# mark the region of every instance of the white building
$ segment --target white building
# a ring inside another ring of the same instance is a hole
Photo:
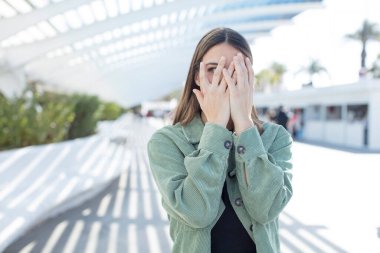
[[[304,140],[336,145],[344,147],[365,149],[372,150],[380,150],[380,80],[362,80],[358,83],[320,88],[314,88],[310,87],[295,91],[285,91],[273,94],[256,94],[254,100],[259,113],[263,113],[269,108],[276,108],[282,104],[290,112],[300,111],[301,118],[301,129],[299,137]]]
[[[86,0],[52,0],[46,1],[32,0],[0,1],[0,92],[8,96],[19,95],[25,87],[28,80],[41,81],[46,88],[67,92],[79,92],[97,95],[104,100],[117,102],[125,107],[133,106],[142,102],[159,98],[178,88],[186,76],[194,49],[202,36],[213,28],[223,26],[229,27],[239,32],[251,43],[257,38],[269,35],[274,28],[291,24],[294,17],[307,10],[323,7],[322,0],[273,0],[267,1],[237,0],[154,0],[148,1],[144,0],[132,1],[126,0],[100,1]]]

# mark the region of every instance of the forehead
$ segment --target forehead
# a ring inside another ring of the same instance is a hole
[[[242,52],[237,49],[226,43],[222,43],[214,46],[207,51],[203,58],[203,61],[213,61],[213,60],[217,62],[220,58],[222,56],[226,57],[228,59],[232,59],[237,53]]]

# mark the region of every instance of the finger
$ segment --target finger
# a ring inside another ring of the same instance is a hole
[[[205,74],[205,67],[203,62],[200,62],[200,68],[199,72],[200,84],[201,91],[204,93],[208,87],[208,81]]]
[[[225,94],[228,98],[230,94],[230,88],[229,90],[228,85],[225,91]]]
[[[221,78],[222,78],[222,77],[221,73],[223,68],[224,68],[225,62],[225,57],[222,56],[219,61],[216,69],[215,70],[213,75],[212,84],[218,86]]]
[[[231,77],[233,73],[235,68],[234,63],[233,61],[232,61],[229,66],[228,71],[230,74]]]
[[[223,69],[223,75],[225,80],[226,80],[228,87],[230,91],[230,92],[234,92],[236,88],[235,84],[233,80],[230,75],[230,73],[228,73],[227,69]]]
[[[247,67],[242,53],[238,53],[239,60],[243,71],[244,77],[244,85],[249,85],[248,80],[249,82],[248,71],[248,65]]]
[[[201,92],[197,89],[193,89],[193,93],[194,93],[201,107],[202,109],[203,107],[203,96]]]
[[[237,84],[236,86],[243,88],[244,82],[244,75],[239,59],[239,57],[235,56],[234,57],[235,70],[237,77]]]
[[[232,61],[229,66],[228,71],[229,76],[232,76],[234,70],[234,66],[233,61]],[[227,83],[224,77],[224,74],[220,85],[221,87],[222,85],[222,88],[226,89],[227,85]]]
[[[254,82],[254,72],[252,66],[252,64],[249,58],[247,57],[245,58],[246,62],[246,65],[248,69],[248,79],[250,86],[253,86]]]
[[[226,90],[226,89],[228,86],[226,81],[224,77],[224,74],[223,76],[219,86],[221,90],[222,89]]]

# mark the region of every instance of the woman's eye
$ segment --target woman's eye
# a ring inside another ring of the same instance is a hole
[[[209,67],[208,72],[214,72],[216,68],[210,68]]]

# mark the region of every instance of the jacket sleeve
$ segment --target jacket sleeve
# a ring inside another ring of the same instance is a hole
[[[225,128],[216,124],[206,122],[199,144],[197,149],[186,156],[182,153],[180,149],[174,141],[162,132],[158,131],[152,136],[147,145],[149,161],[153,176],[160,192],[162,196],[162,203],[164,208],[170,216],[175,218],[180,221],[193,228],[201,228],[206,227],[211,224],[217,215],[221,199],[221,195],[228,165],[228,161],[229,149],[225,148],[224,143],[227,139],[232,143],[232,133]]]
[[[237,147],[235,151],[236,163],[237,166],[236,171],[239,187],[245,207],[252,219],[263,224],[271,221],[276,218],[286,205],[290,199],[293,191],[291,182],[292,178],[291,148],[292,144],[292,138],[286,129],[280,126],[277,131],[272,134],[260,136],[256,127],[249,128],[242,132],[234,141]],[[267,152],[264,146],[273,141],[273,142]],[[273,134],[276,134],[275,138],[273,139]]]

